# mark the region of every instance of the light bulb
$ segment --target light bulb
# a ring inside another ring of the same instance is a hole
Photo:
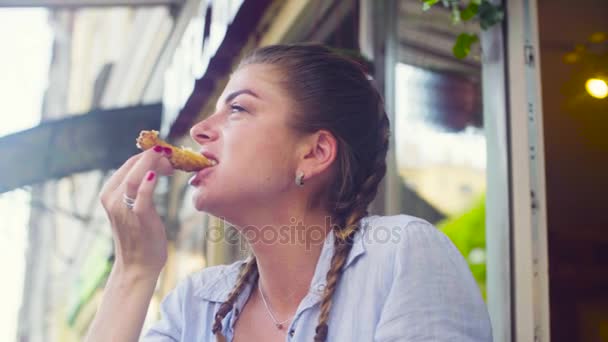
[[[608,95],[608,86],[605,80],[597,78],[588,79],[585,86],[588,93],[592,96],[599,99],[605,99]]]

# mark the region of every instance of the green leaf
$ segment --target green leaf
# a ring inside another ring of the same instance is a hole
[[[480,21],[480,25],[483,30],[486,30],[496,24],[500,22],[504,19],[504,13],[503,9],[499,6],[494,5],[487,0],[483,0],[479,7],[478,12]]]
[[[479,11],[479,5],[477,4],[473,1],[471,1],[465,9],[461,12],[461,16],[462,20],[467,21],[471,19],[477,15]]]
[[[452,10],[452,20],[453,24],[458,24],[461,20],[461,15],[460,10],[457,5],[453,5]]]
[[[424,1],[423,5],[423,9],[424,11],[428,11],[431,7],[438,3],[441,0],[422,0]]]
[[[453,48],[453,52],[454,56],[460,59],[467,57],[470,52],[471,46],[478,41],[478,36],[475,34],[461,33],[457,38],[457,40]]]

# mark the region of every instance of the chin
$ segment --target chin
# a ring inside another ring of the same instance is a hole
[[[208,212],[208,209],[203,205],[197,201],[195,200],[193,200],[193,203],[196,210],[202,212]]]
[[[198,211],[207,213],[216,217],[221,217],[222,214],[221,205],[218,204],[216,199],[213,198],[206,193],[203,192],[199,189],[194,195],[192,199],[194,208]]]
[[[210,208],[210,202],[208,197],[210,197],[204,191],[199,188],[194,193],[192,197],[192,201],[193,205],[197,211],[203,211],[209,213]]]

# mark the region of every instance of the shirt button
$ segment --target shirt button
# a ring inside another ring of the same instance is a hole
[[[293,337],[295,333],[295,329],[291,329],[289,332],[289,336],[292,337]]]
[[[316,286],[318,287],[316,287],[318,292],[322,293],[324,290],[326,285],[325,283],[321,283]]]

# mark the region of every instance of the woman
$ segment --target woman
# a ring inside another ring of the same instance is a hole
[[[463,258],[447,238],[426,221],[410,216],[369,216],[367,210],[385,173],[390,125],[380,96],[360,66],[318,44],[262,47],[244,59],[232,76],[216,106],[215,113],[191,128],[191,135],[201,147],[201,153],[218,160],[218,165],[195,174],[189,184],[196,188],[193,200],[196,208],[227,220],[249,241],[253,256],[230,265],[207,268],[181,282],[161,303],[161,319],[143,337],[148,341],[491,341],[490,323],[482,298]],[[162,147],[157,147],[131,158],[110,178],[100,197],[112,224],[116,247],[115,263],[99,310],[89,332],[88,341],[137,341],[156,280],[166,260],[164,227],[151,201],[157,174],[172,173]]]

